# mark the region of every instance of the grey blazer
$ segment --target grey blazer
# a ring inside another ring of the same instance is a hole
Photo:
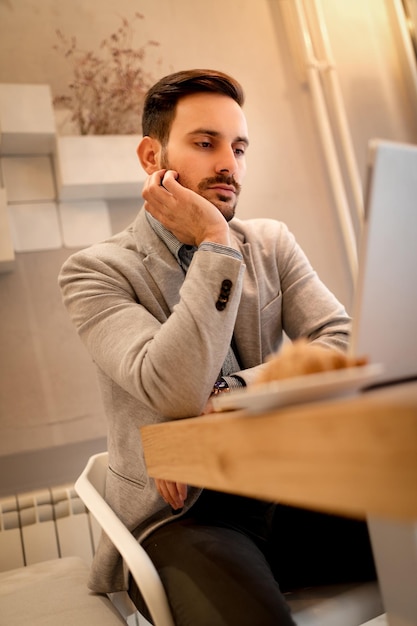
[[[154,482],[147,474],[141,445],[140,426],[182,417],[191,417],[201,413],[217,378],[233,335],[242,370],[239,374],[249,384],[266,356],[279,349],[284,331],[292,339],[303,336],[326,345],[342,349],[346,348],[350,327],[350,320],[343,307],[321,282],[285,225],[277,221],[264,219],[242,221],[235,218],[230,223],[233,246],[241,252],[244,261],[212,250],[198,249],[186,276],[174,257],[151,227],[143,209],[130,227],[106,241],[74,254],[64,263],[59,279],[65,305],[80,336],[96,365],[108,422],[109,465],[106,492],[107,501],[140,541],[157,526],[174,518],[172,512],[156,491]],[[107,538],[103,536],[93,564],[90,586],[94,591],[109,592],[126,588],[126,576],[120,559]],[[199,495],[199,489],[190,488],[185,513]]]

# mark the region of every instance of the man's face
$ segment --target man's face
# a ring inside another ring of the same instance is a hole
[[[241,107],[232,99],[223,95],[208,93],[198,93],[183,98],[178,102],[168,141],[161,154],[160,168],[175,170],[179,175],[178,181],[184,186],[196,192],[214,204],[228,221],[233,218],[246,168],[245,152],[248,145],[247,124]]]

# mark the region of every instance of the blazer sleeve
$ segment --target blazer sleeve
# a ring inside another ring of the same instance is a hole
[[[199,415],[204,408],[213,385],[218,376],[231,340],[241,294],[244,266],[241,260],[206,250],[197,251],[185,278],[179,267],[173,272],[174,282],[181,274],[181,283],[164,286],[165,297],[161,294],[157,271],[151,274],[136,253],[108,244],[104,244],[74,254],[63,266],[59,278],[64,303],[72,320],[96,365],[118,385],[141,402],[169,418]],[[177,300],[172,309],[167,305],[170,289]],[[161,281],[166,273],[161,270]]]

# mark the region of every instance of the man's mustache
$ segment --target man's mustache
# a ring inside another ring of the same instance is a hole
[[[241,190],[241,185],[235,180],[233,176],[228,176],[220,174],[216,176],[204,179],[199,183],[198,188],[200,192],[211,187],[217,184],[223,184],[234,187],[236,195],[240,195],[239,194]]]

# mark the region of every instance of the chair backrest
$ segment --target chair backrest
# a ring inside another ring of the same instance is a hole
[[[147,553],[124,525],[104,499],[106,479],[108,464],[108,453],[104,452],[91,457],[74,486],[76,492],[112,542],[123,558],[137,585],[145,601],[155,626],[175,626],[163,585],[153,564]]]
[[[94,455],[91,459],[85,469],[87,477],[92,486],[94,487],[99,495],[104,498],[105,494],[106,476],[108,465],[108,451]]]

